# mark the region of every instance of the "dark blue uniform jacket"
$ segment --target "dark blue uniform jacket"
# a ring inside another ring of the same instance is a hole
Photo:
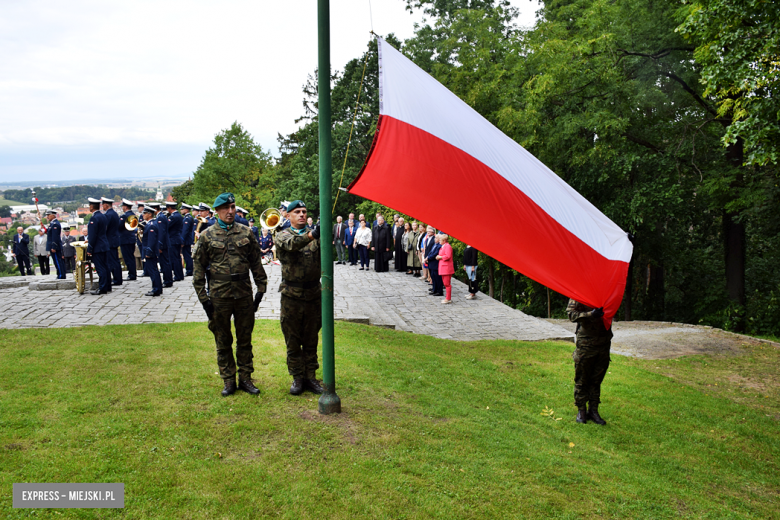
[[[106,235],[111,249],[116,248],[120,245],[119,236],[119,228],[120,220],[118,214],[111,208],[104,213],[107,220],[106,229]]]
[[[47,244],[46,248],[48,252],[53,252],[62,256],[61,226],[57,219],[51,220],[51,222],[47,230]]]
[[[91,254],[96,253],[106,252],[110,249],[109,242],[106,235],[107,224],[107,220],[105,215],[99,211],[95,211],[90,219],[88,226],[88,237],[87,235],[88,245],[87,252]]]

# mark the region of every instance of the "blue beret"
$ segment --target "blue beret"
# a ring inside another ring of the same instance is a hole
[[[213,206],[215,209],[225,204],[230,204],[235,203],[235,196],[231,193],[221,193],[215,200]]]
[[[290,202],[288,206],[287,207],[287,212],[291,212],[295,209],[300,207],[301,208],[306,208],[306,206],[304,202],[300,200],[296,200],[291,202]]]

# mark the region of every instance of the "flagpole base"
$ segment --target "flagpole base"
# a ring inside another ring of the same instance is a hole
[[[337,413],[341,413],[341,402],[339,396],[334,392],[325,392],[320,397],[318,401],[318,409],[320,414],[327,415]]]

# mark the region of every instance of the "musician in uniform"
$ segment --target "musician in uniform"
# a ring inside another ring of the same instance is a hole
[[[133,202],[123,198],[121,205],[123,213],[119,218],[120,222],[118,228],[120,248],[128,273],[126,281],[132,281],[137,279],[137,274],[135,258],[135,245],[137,233],[137,229],[133,231],[127,229],[126,225],[129,217],[136,217],[132,210]]]
[[[154,207],[157,211],[155,220],[158,228],[158,260],[160,267],[164,288],[169,288],[173,286],[173,273],[169,255],[170,241],[168,230],[169,222],[166,212],[162,211],[159,203],[154,203]],[[152,206],[153,202],[147,205]]]
[[[322,325],[321,304],[321,287],[320,230],[318,224],[312,228],[307,227],[307,210],[303,201],[297,199],[287,206],[291,226],[275,234],[276,253],[282,268],[280,324],[285,338],[288,370],[293,379],[290,391],[291,395],[300,395],[306,389],[318,394],[324,392],[316,377],[316,372],[319,367],[317,350],[318,344],[318,335]]]
[[[120,245],[118,228],[120,223],[118,214],[113,208],[113,199],[101,197],[102,208],[106,219],[106,234],[109,245],[109,250],[107,254],[107,262],[110,273],[113,279],[112,286],[122,285],[122,270],[118,255],[119,244]]]
[[[185,267],[184,276],[192,276],[193,270],[192,256],[191,252],[194,241],[195,221],[190,213],[193,207],[188,204],[183,203],[180,210],[183,217],[182,224],[182,255],[184,259]]]
[[[139,227],[140,233],[136,232],[135,241],[137,254],[141,261],[140,267],[141,273],[139,276],[143,277],[147,276],[146,266],[146,262],[143,261],[143,250],[142,239],[143,231],[146,225],[144,221],[143,214],[146,205],[142,202],[138,202],[137,207],[139,222]]]
[[[152,282],[152,290],[146,293],[145,296],[160,296],[163,292],[163,286],[157,264],[160,249],[159,242],[159,230],[154,215],[154,208],[148,207],[143,210],[142,217],[146,223],[143,234],[142,251],[145,261],[147,274]]]
[[[202,233],[196,245],[193,255],[194,267],[193,286],[209,320],[209,327],[215,338],[219,371],[224,383],[223,396],[232,395],[236,390],[236,371],[239,377],[238,388],[256,396],[259,392],[250,378],[253,371],[252,336],[256,312],[266,290],[267,277],[262,265],[259,246],[247,227],[235,224],[235,199],[232,193],[223,193],[216,198],[214,205],[218,214],[217,225],[212,226]],[[231,315],[235,323],[236,341],[235,360],[232,351]],[[257,289],[253,300],[250,270]],[[209,289],[206,288],[206,269],[210,270]]]
[[[260,240],[259,231],[257,226],[255,226],[254,222],[255,222],[253,218],[250,218],[248,221],[250,229],[253,235],[255,236],[259,244]]]
[[[170,245],[169,254],[169,260],[173,273],[173,281],[175,282],[184,280],[184,275],[181,256],[182,242],[182,234],[183,216],[176,210],[177,202],[166,202],[167,217],[169,222],[168,227],[168,233]]]
[[[111,278],[111,274],[109,269],[107,256],[110,248],[106,232],[107,226],[107,219],[105,215],[100,212],[101,199],[88,198],[90,209],[92,214],[87,227],[87,253],[91,255],[91,259],[99,278],[99,288],[90,291],[90,294],[95,295],[106,294],[112,290]]]
[[[248,227],[249,227],[249,224],[245,217],[247,212],[242,208],[237,206],[236,209],[236,215],[235,222],[238,223],[242,224]]]
[[[52,210],[47,210],[46,215],[49,225],[47,231],[47,239],[46,250],[50,252],[50,257],[54,263],[57,274],[57,279],[66,279],[66,268],[64,264],[64,259],[62,245],[62,229],[57,217],[56,211]]]
[[[279,210],[282,217],[282,223],[279,228],[280,231],[286,229],[290,227],[291,223],[288,217],[288,206],[290,202],[285,200],[281,202]]]

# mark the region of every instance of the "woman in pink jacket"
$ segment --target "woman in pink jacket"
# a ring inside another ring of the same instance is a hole
[[[445,300],[442,301],[443,304],[451,304],[451,279],[455,272],[452,246],[448,243],[449,237],[445,234],[440,234],[439,239],[441,244],[441,248],[436,258],[439,260],[439,274],[442,278],[442,281],[446,291]]]

